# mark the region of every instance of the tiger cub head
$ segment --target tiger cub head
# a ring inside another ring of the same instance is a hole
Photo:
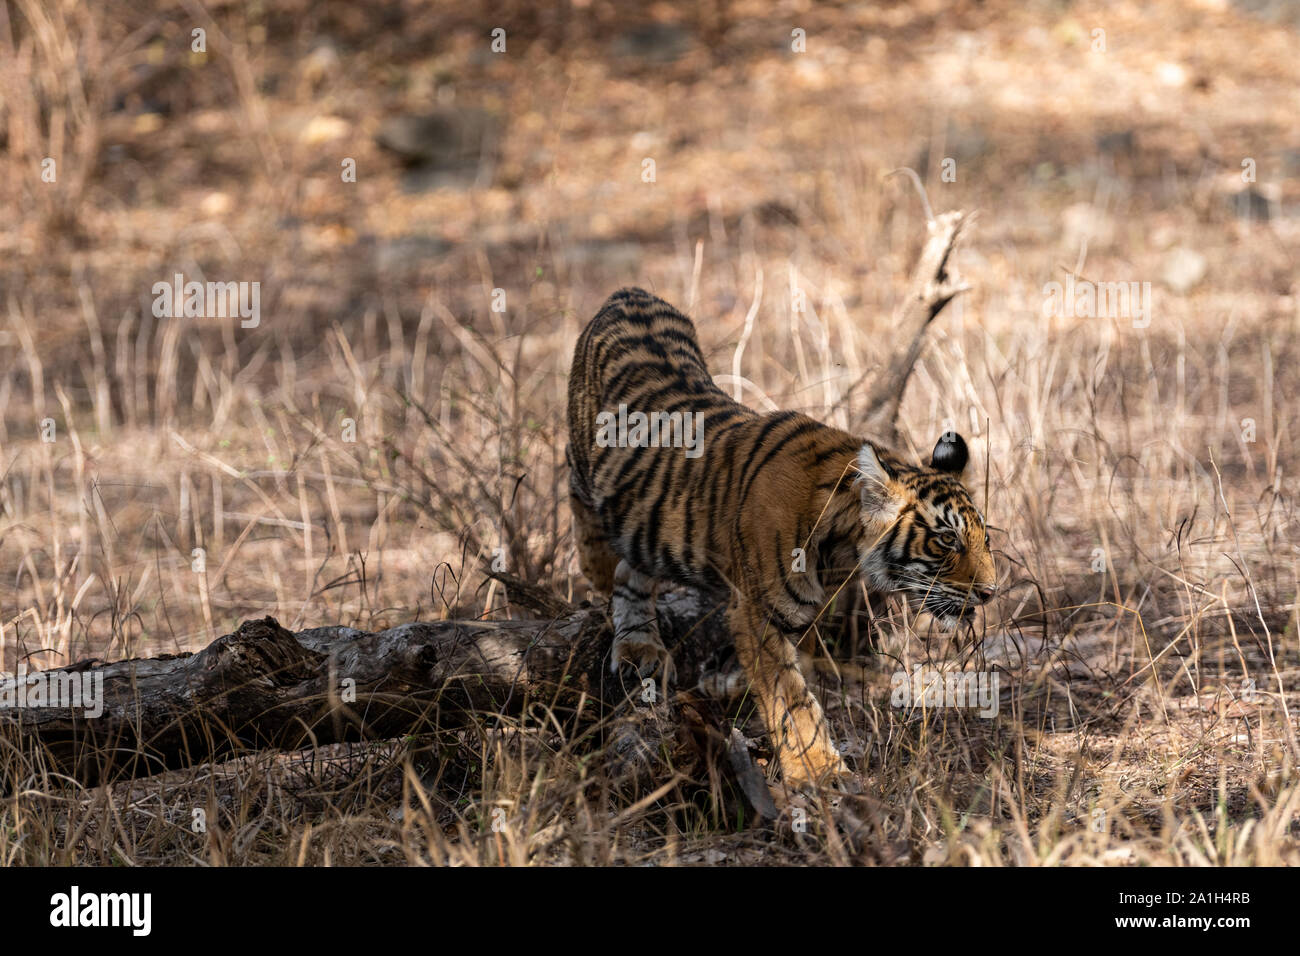
[[[857,456],[862,509],[861,518],[866,531],[859,549],[860,566],[872,590],[906,593],[916,608],[930,613],[944,628],[951,629],[973,617],[975,607],[989,600],[996,591],[996,575],[984,519],[960,478],[969,458],[965,441],[953,431],[943,433],[927,465],[905,465],[887,451],[865,441]]]

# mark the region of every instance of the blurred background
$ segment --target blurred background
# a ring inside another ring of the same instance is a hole
[[[249,617],[273,614],[289,628],[340,622],[370,629],[417,618],[515,614],[481,567],[492,560],[577,602],[587,596],[569,532],[563,398],[573,340],[606,295],[625,284],[652,289],[695,317],[713,371],[729,375],[747,314],[756,317],[740,371],[745,402],[801,410],[845,428],[861,418],[864,384],[892,347],[890,316],[925,234],[926,204],[901,166],[915,170],[933,211],[979,210],[957,264],[974,288],[938,319],[909,388],[901,419],[918,456],[949,426],[968,436],[1004,584],[979,653],[1018,674],[1017,689],[1035,700],[1043,773],[1052,780],[1083,731],[1139,766],[1158,753],[1189,754],[1178,792],[1211,808],[1227,774],[1235,813],[1291,781],[1297,664],[1296,379],[1300,221],[1300,4],[1292,2],[726,2],[393,3],[1,0],[0,18],[0,670],[197,649]],[[184,280],[260,283],[260,320],[156,317],[153,285]],[[1051,282],[1144,289],[1149,311],[1056,305]],[[888,671],[938,652],[899,626],[883,636]],[[1164,782],[1134,816],[1156,819]],[[1157,742],[1128,735],[1158,714]],[[1243,716],[1239,699],[1242,686],[1261,690]],[[1249,859],[1293,852],[1275,840]],[[1273,832],[1293,834],[1293,805]]]

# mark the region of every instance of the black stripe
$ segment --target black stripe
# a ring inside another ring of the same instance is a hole
[[[801,632],[802,628],[797,625],[793,624],[776,608],[768,608],[768,615],[770,619],[776,623],[778,630],[786,634],[793,634]]]
[[[767,452],[765,456],[749,469],[746,476],[742,478],[740,493],[740,506],[743,507],[754,481],[761,469],[779,453],[783,447],[796,438],[815,432],[825,426],[812,420],[798,422],[796,427],[781,437]],[[759,441],[755,443],[755,451],[762,447],[762,437]],[[799,413],[790,413],[791,417]]]
[[[620,391],[624,384],[625,378],[629,376],[652,371],[645,363],[632,359],[619,366],[617,371],[612,378],[604,382],[602,388],[603,393],[607,400],[611,394]]]
[[[787,580],[783,579],[783,585],[785,592],[801,606],[816,606],[818,602],[807,599],[794,590]]]
[[[832,458],[842,455],[856,457],[857,445],[847,447],[840,445],[817,453],[814,457],[812,464],[815,467],[823,464]],[[850,471],[846,469],[846,477]]]
[[[754,456],[762,447],[763,443],[771,433],[781,426],[798,417],[799,413],[788,411],[774,413],[764,420],[757,436],[749,442],[751,453],[742,470],[740,485],[741,490],[747,485],[746,477],[751,466],[756,465]],[[739,502],[743,504],[743,491]]]

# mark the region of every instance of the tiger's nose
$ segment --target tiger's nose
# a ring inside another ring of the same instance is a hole
[[[993,598],[997,590],[996,584],[973,584],[971,590],[973,595],[980,604],[985,603]]]

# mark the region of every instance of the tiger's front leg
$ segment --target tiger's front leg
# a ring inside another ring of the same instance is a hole
[[[616,674],[623,663],[631,663],[640,677],[647,677],[661,669],[665,692],[672,675],[672,660],[660,637],[654,601],[655,593],[655,579],[636,570],[625,560],[620,560],[614,574],[614,586],[612,600],[614,635],[611,657],[611,668]]]
[[[833,743],[821,706],[808,688],[798,666],[795,644],[770,622],[766,614],[748,599],[736,595],[728,609],[728,622],[734,636],[737,656],[749,678],[762,718],[776,750],[783,777],[788,785],[795,786],[835,783],[852,775]]]

